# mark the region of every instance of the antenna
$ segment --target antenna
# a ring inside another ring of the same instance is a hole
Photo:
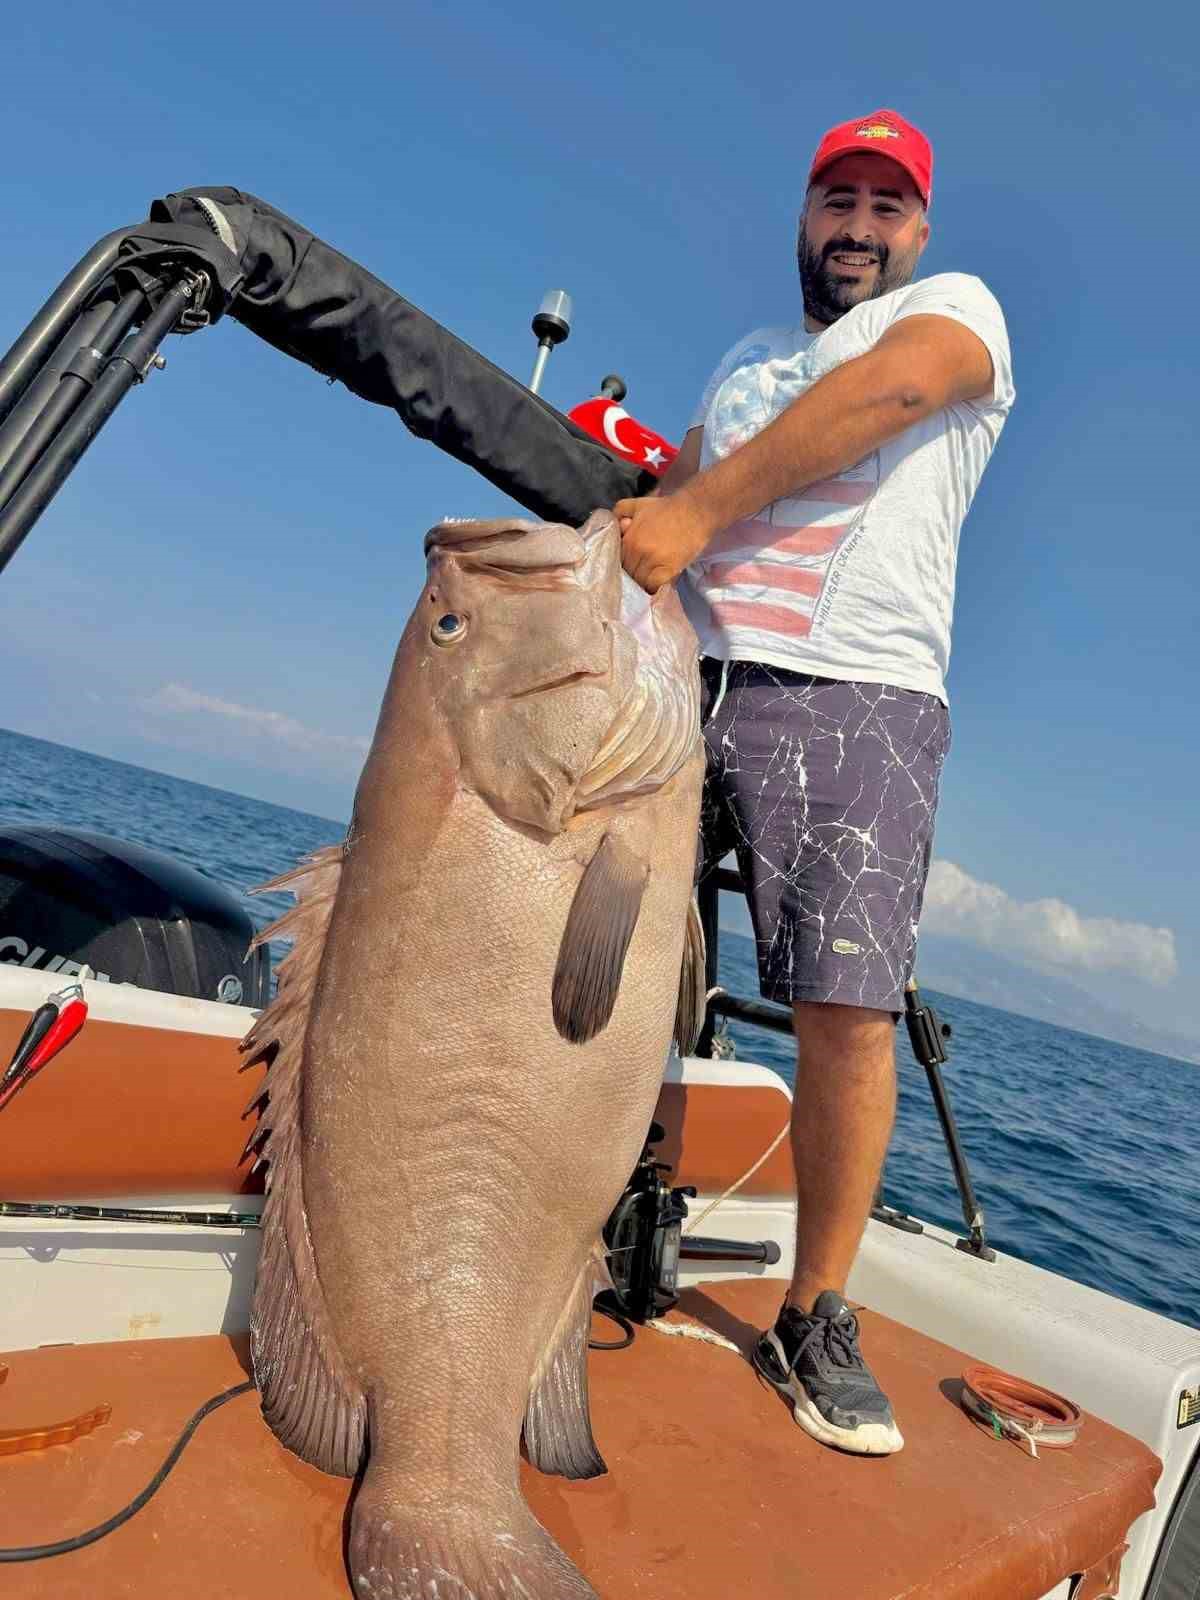
[[[564,290],[552,290],[545,294],[531,324],[533,331],[538,339],[538,350],[529,387],[532,393],[538,393],[549,354],[553,348],[568,339],[573,308],[570,295]]]

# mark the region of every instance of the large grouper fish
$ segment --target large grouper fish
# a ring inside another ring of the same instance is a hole
[[[252,1359],[266,1419],[285,1446],[327,1473],[364,1474],[353,1503],[348,1558],[355,1595],[377,1600],[596,1600],[592,1588],[532,1515],[519,1488],[520,1439],[537,1468],[580,1478],[604,1471],[589,1425],[586,1363],[592,1296],[605,1279],[600,1230],[639,1157],[672,1039],[690,1049],[703,1012],[703,944],[691,895],[702,773],[696,640],[670,587],[650,598],[622,572],[617,522],[599,511],[581,528],[508,520],[443,522],[427,536],[428,579],[400,642],[344,844],[318,853],[270,887],[290,886],[298,904],[261,937],[293,937],[273,1001],[244,1041],[251,1062],[268,1061],[254,1146],[269,1163],[252,1323]]]

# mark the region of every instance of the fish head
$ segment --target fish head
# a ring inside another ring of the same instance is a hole
[[[589,776],[622,718],[622,709],[646,699],[638,680],[676,666],[695,677],[695,639],[671,590],[650,599],[622,571],[619,527],[611,513],[599,510],[580,528],[511,519],[442,522],[426,535],[427,580],[402,644],[408,686],[417,682],[458,755],[458,783],[473,790],[506,820],[557,833],[590,798]]]

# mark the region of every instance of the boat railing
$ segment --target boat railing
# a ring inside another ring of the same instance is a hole
[[[904,997],[906,1026],[914,1056],[924,1070],[958,1190],[967,1236],[956,1240],[957,1248],[988,1262],[995,1259],[995,1252],[987,1242],[985,1214],[976,1196],[941,1067],[946,1063],[951,1029],[930,1005],[923,1003],[915,977],[906,986]],[[708,875],[698,887],[698,903],[706,942],[706,989],[709,996],[704,1026],[697,1045],[697,1054],[710,1057],[721,1053],[717,1023],[721,1017],[794,1038],[792,1011],[786,1006],[731,994],[719,982],[719,896],[722,891],[744,896],[744,886],[739,871],[721,865]],[[903,1231],[921,1232],[923,1225],[905,1212],[884,1203],[882,1176],[871,1216]]]

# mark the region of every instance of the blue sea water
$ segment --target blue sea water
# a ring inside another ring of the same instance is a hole
[[[1200,1326],[1200,1067],[961,999],[925,991],[954,1030],[946,1080],[992,1241],[1002,1249],[1182,1321]],[[0,819],[83,826],[164,850],[239,894],[295,864],[302,855],[343,836],[336,822],[0,730]],[[896,1130],[886,1167],[885,1199],[912,1214],[962,1230],[956,1190],[924,1073],[912,1060],[903,1031],[899,1034],[900,1098]],[[736,1024],[731,1030],[739,1058],[758,1061],[792,1081],[790,1040]],[[753,944],[728,932],[721,939],[721,981],[733,993],[756,995]],[[259,928],[292,903],[285,894],[244,900]]]

